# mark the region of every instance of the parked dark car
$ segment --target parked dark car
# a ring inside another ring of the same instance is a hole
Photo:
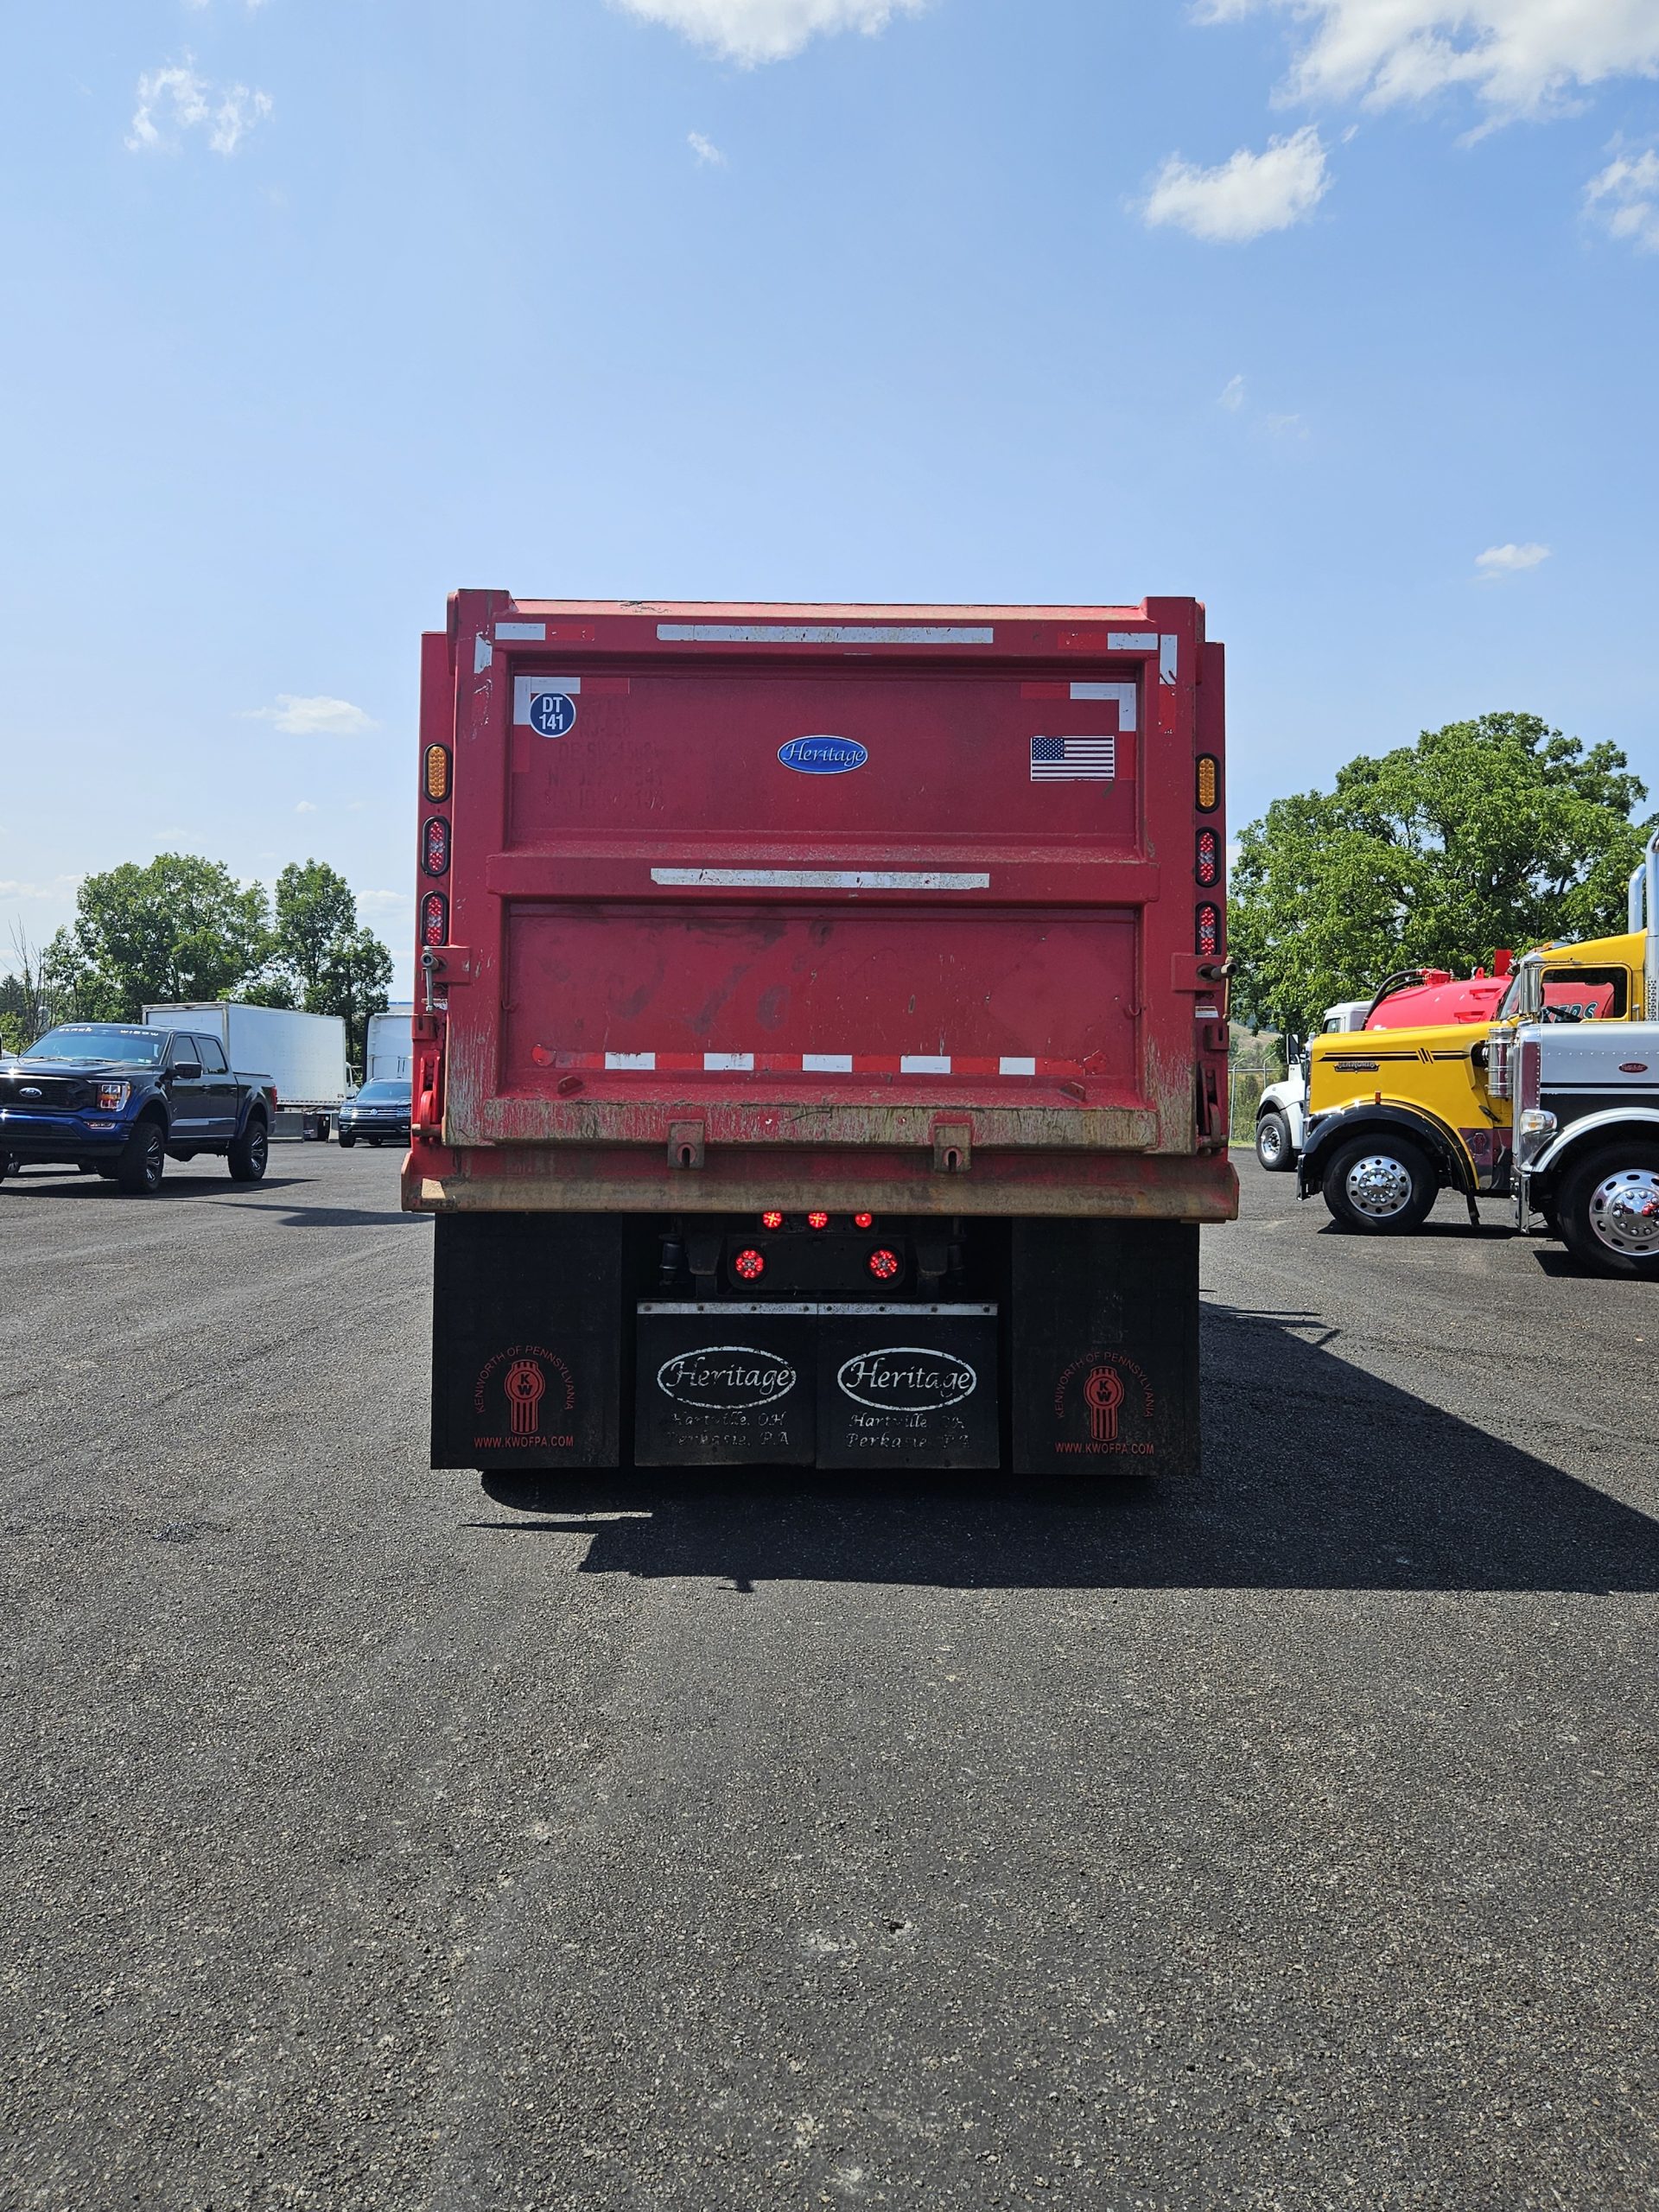
[[[377,1146],[389,1141],[407,1144],[410,1139],[410,1090],[408,1079],[370,1081],[339,1108],[337,1116],[339,1144],[343,1147],[352,1147],[359,1138]]]
[[[232,1071],[215,1036],[114,1023],[67,1023],[53,1029],[19,1055],[0,1058],[0,1175],[29,1163],[60,1164],[115,1180],[125,1192],[144,1195],[159,1188],[166,1159],[188,1161],[201,1152],[226,1156],[233,1179],[257,1183],[265,1174],[275,1094],[270,1076]]]

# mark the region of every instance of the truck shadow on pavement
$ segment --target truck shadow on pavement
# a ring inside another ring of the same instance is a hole
[[[485,1496],[516,1517],[468,1521],[476,1531],[588,1536],[582,1573],[721,1580],[741,1592],[766,1582],[802,1580],[981,1588],[1153,1587],[1629,1592],[1659,1592],[1659,1522],[1542,1459],[1336,1357],[1314,1315],[1250,1312],[1208,1302],[1204,1308],[1205,1465],[1198,1478],[1065,1489],[1001,1476],[917,1478],[874,1488],[798,1469],[482,1478]],[[1536,1404],[1542,1426],[1618,1481],[1654,1462],[1653,1442],[1613,1426],[1586,1436],[1582,1423]]]

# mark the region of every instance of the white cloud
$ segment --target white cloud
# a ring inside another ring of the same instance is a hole
[[[1243,374],[1235,374],[1218,395],[1217,404],[1230,412],[1238,412],[1244,404],[1246,387]]]
[[[374,889],[357,893],[359,909],[383,915],[412,913],[414,899],[411,892]]]
[[[1495,581],[1505,576],[1535,569],[1549,557],[1550,548],[1538,543],[1507,543],[1490,547],[1477,556],[1474,565],[1483,581]]]
[[[1574,92],[1619,75],[1659,75],[1659,11],[1651,0],[1207,0],[1202,13],[1210,22],[1233,20],[1270,7],[1290,13],[1306,28],[1287,89],[1292,97],[1311,99],[1361,97],[1375,107],[1423,99],[1452,86],[1468,87],[1499,116],[1539,112],[1569,103]]]
[[[1586,211],[1592,213],[1615,238],[1628,240],[1642,251],[1659,251],[1659,153],[1649,150],[1636,157],[1618,156],[1585,187]]]
[[[1308,125],[1287,138],[1274,138],[1261,155],[1241,148],[1226,162],[1206,170],[1172,155],[1157,175],[1140,210],[1148,226],[1173,225],[1198,238],[1214,241],[1244,242],[1306,219],[1325,194],[1328,184],[1325,149],[1316,129]]]
[[[316,813],[319,810],[315,804],[308,800],[303,799],[296,804],[296,811],[302,814]]]
[[[1269,414],[1262,419],[1262,429],[1273,437],[1305,439],[1309,435],[1301,414],[1295,412]]]
[[[246,711],[243,718],[267,720],[285,734],[303,735],[350,736],[362,734],[379,726],[359,708],[346,701],[324,696],[305,696],[279,694],[275,706]]]
[[[785,59],[798,53],[815,36],[853,30],[873,35],[885,29],[895,15],[918,13],[928,0],[613,0],[629,13],[679,31],[691,41],[748,66]]]
[[[715,143],[702,134],[694,130],[688,134],[687,142],[699,165],[722,166],[727,165],[727,156]]]
[[[233,155],[253,126],[271,112],[272,104],[268,95],[239,84],[217,89],[191,67],[192,57],[187,54],[183,60],[139,77],[137,105],[125,144],[132,151],[177,151],[188,132],[204,131],[210,149],[223,156]]]

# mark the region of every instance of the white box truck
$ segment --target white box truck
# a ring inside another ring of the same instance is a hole
[[[413,1001],[393,1001],[383,1012],[371,1016],[367,1027],[364,1081],[390,1080],[409,1082],[412,1075],[412,1021],[414,1011]]]
[[[342,1017],[230,1001],[145,1005],[142,1013],[145,1025],[171,1030],[207,1031],[219,1039],[232,1068],[258,1071],[272,1078],[277,1095],[279,1135],[286,1123],[291,1135],[296,1115],[302,1137],[327,1139],[335,1112],[348,1090],[346,1028]]]

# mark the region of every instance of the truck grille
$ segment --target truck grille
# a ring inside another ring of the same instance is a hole
[[[0,1109],[10,1109],[29,1112],[78,1110],[95,1103],[95,1087],[90,1081],[81,1078],[33,1075],[10,1070],[0,1077]]]

